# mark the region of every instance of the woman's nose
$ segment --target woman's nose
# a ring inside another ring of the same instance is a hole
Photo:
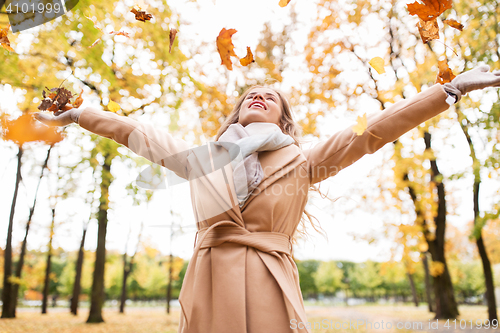
[[[256,99],[259,98],[262,100],[264,100],[264,98],[262,94],[258,93],[256,93],[253,98],[254,101]]]

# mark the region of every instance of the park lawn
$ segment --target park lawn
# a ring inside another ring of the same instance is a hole
[[[173,310],[169,316],[164,308],[137,308],[125,309],[125,314],[119,314],[117,309],[103,309],[103,317],[106,323],[92,324],[85,324],[88,314],[88,310],[80,310],[77,316],[73,316],[67,311],[62,312],[58,309],[55,311],[48,308],[48,314],[42,315],[39,311],[35,312],[18,311],[16,319],[0,319],[0,333],[92,333],[177,333],[179,321],[179,310]]]

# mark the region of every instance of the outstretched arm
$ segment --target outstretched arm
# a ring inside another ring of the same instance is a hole
[[[449,108],[450,104],[459,100],[461,96],[473,90],[500,86],[500,71],[489,72],[489,66],[485,65],[459,75],[450,83],[445,84],[444,86],[437,84],[409,99],[397,102],[383,111],[369,116],[367,130],[360,136],[353,132],[351,127],[335,134],[327,140],[304,152],[307,160],[307,168],[312,183],[318,182],[336,174],[344,168],[352,164],[366,154],[371,154],[379,149],[387,143],[395,140],[408,131]]]
[[[173,138],[167,131],[157,128],[151,125],[141,123],[131,118],[117,115],[111,112],[102,111],[92,107],[77,109],[72,109],[61,114],[55,113],[54,117],[41,113],[36,113],[35,117],[42,122],[50,126],[64,126],[73,122],[77,123],[82,127],[96,134],[113,140],[120,144],[124,145],[139,155],[155,163],[163,166],[173,171],[180,177],[187,178],[187,155],[189,148],[188,144],[182,140]]]

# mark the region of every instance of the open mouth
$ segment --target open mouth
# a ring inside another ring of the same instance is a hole
[[[266,107],[264,103],[259,101],[255,101],[251,103],[250,102],[249,108],[255,107],[260,108],[264,110],[266,110]]]

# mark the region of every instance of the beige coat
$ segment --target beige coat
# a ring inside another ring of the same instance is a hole
[[[190,181],[193,208],[199,229],[196,247],[186,273],[180,296],[182,311],[179,332],[220,333],[270,333],[311,332],[304,328],[291,329],[307,321],[300,289],[298,272],[291,255],[291,238],[297,227],[306,205],[309,186],[334,175],[363,156],[374,152],[416,126],[449,108],[445,100],[447,96],[441,85],[435,85],[412,98],[398,102],[381,112],[377,112],[368,117],[368,131],[359,137],[349,128],[339,132],[307,151],[292,145],[274,151],[260,152],[259,157],[265,177],[240,210],[235,196],[230,165]],[[191,151],[184,141],[175,139],[166,131],[112,113],[85,109],[79,117],[79,126],[127,146],[136,153],[172,170],[181,177],[186,178],[191,168],[202,160],[195,151]]]

